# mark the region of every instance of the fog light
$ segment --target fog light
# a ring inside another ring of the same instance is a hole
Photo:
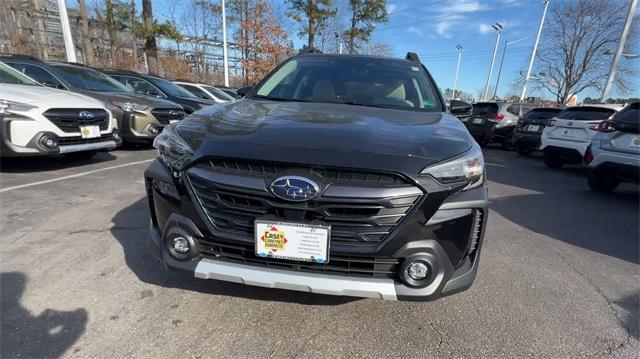
[[[52,137],[45,135],[40,140],[40,144],[45,147],[51,149],[52,149],[58,146],[57,140],[53,137]]]
[[[188,241],[188,240],[183,237],[178,237],[174,238],[172,243],[173,249],[176,253],[183,254],[185,254],[190,251],[190,245]]]
[[[410,264],[408,268],[407,267],[407,272],[410,277],[415,280],[422,280],[426,278],[429,274],[429,268],[425,263],[421,262],[415,262],[411,264]]]

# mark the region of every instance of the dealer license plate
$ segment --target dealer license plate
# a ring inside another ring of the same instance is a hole
[[[631,140],[630,146],[633,148],[640,148],[640,136],[638,136]]]
[[[274,258],[297,261],[303,261],[319,263],[327,263],[329,260],[329,240],[331,233],[331,226],[291,222],[283,222],[263,220],[255,220],[255,252],[257,256]]]
[[[85,139],[96,138],[100,137],[100,130],[99,126],[80,126],[80,128],[81,138]]]
[[[573,129],[564,129],[562,130],[561,131],[561,135],[565,137],[575,137],[575,130]]]
[[[481,118],[476,118],[472,121],[476,124],[481,124],[483,123],[483,119]]]
[[[528,127],[528,131],[531,132],[538,132],[539,128],[539,125],[529,125]]]

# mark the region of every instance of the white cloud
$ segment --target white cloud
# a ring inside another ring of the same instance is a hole
[[[411,26],[406,30],[409,32],[419,36],[422,37],[424,34],[422,29],[412,26]]]
[[[397,10],[398,6],[395,4],[387,4],[386,9],[388,14],[391,14]]]
[[[481,34],[485,34],[490,32],[493,31],[493,30],[489,24],[480,24],[478,30]]]
[[[487,6],[482,4],[477,0],[460,0],[451,3],[439,9],[441,13],[450,14],[455,14],[473,12],[484,10]]]
[[[436,24],[436,32],[441,36],[445,38],[451,38],[452,36],[450,32],[448,31],[454,24],[454,22],[446,20],[445,21],[441,21]]]

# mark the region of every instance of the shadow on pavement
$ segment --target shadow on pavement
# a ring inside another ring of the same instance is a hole
[[[197,279],[188,275],[167,270],[154,258],[149,249],[147,241],[149,217],[146,201],[144,197],[120,211],[112,218],[113,226],[111,231],[114,238],[120,243],[123,248],[126,264],[137,276],[140,280],[146,283],[169,288],[176,288],[203,293],[237,297],[257,300],[287,302],[309,305],[339,305],[358,300],[358,298],[332,296],[267,288],[244,285],[221,281]]]
[[[622,300],[613,302],[613,304],[617,305],[622,308],[625,312],[621,320],[626,328],[629,330],[630,335],[637,339],[640,339],[640,291],[637,292],[628,296],[623,298]]]
[[[639,263],[640,247],[637,230],[640,226],[638,215],[640,200],[638,188],[627,184],[621,186],[615,192],[606,194],[591,191],[587,185],[583,170],[578,167],[556,170],[546,168],[537,158],[525,158],[511,162],[510,167],[488,167],[487,174],[489,181],[534,192],[508,196],[492,195],[490,208],[509,220],[534,232],[580,247],[634,263]]]
[[[29,358],[60,357],[70,348],[83,333],[87,324],[88,314],[85,309],[78,309],[74,311],[60,311],[47,309],[36,317],[19,303],[24,292],[27,280],[25,274],[18,272],[0,273],[1,295],[1,308],[0,312],[2,319],[0,342],[0,352],[3,358]]]
[[[18,173],[41,172],[51,171],[83,166],[93,164],[111,161],[116,159],[115,156],[107,152],[100,152],[89,159],[76,159],[72,157],[63,156],[45,157],[33,157],[11,158],[2,159],[0,163],[0,172],[7,173]]]

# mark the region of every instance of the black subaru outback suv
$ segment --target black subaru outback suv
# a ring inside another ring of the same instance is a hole
[[[476,275],[487,217],[488,205],[482,151],[459,120],[445,112],[445,104],[430,74],[412,52],[404,60],[369,56],[329,55],[311,52],[289,58],[237,102],[203,109],[168,127],[155,141],[159,156],[144,173],[151,217],[150,243],[153,253],[167,267],[201,278],[222,280],[264,287],[279,288],[325,294],[380,298],[391,300],[431,300],[470,288]]]

